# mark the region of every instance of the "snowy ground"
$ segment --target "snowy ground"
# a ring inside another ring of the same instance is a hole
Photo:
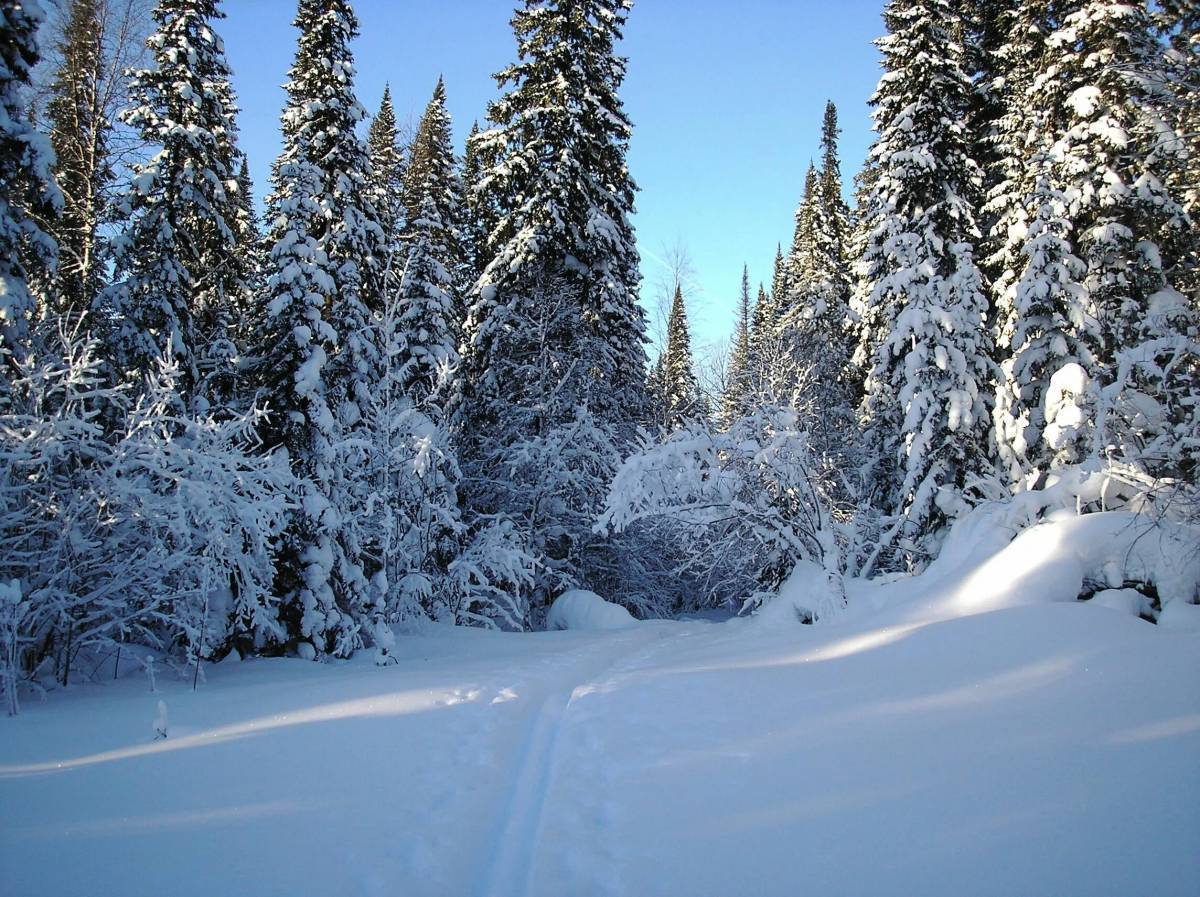
[[[999,557],[966,573],[946,570],[853,596],[858,607],[883,607],[823,625],[802,626],[777,613],[751,620],[642,623],[616,630],[508,634],[441,628],[399,641],[400,664],[377,669],[367,656],[339,666],[284,659],[221,664],[195,694],[187,681],[163,681],[153,696],[140,676],[27,702],[23,716],[0,721],[0,893],[25,897],[106,897],[110,895],[469,895],[505,897],[831,895],[1195,897],[1200,891],[1200,634],[1154,625],[1093,603],[1014,603]],[[169,738],[152,740],[158,699],[169,705]]]
[[[508,635],[455,630],[401,641],[402,664],[383,669],[358,661],[339,669],[291,659],[220,666],[195,695],[180,681],[161,685],[172,723],[168,740],[150,741],[157,699],[137,680],[56,697],[3,724],[0,758],[0,887],[5,895],[543,895],[660,894],[1187,895],[1200,891],[1200,652],[1196,635],[1164,631],[1112,610],[1079,604],[1018,608],[908,628],[818,627],[766,633],[754,622],[649,624],[617,632]]]

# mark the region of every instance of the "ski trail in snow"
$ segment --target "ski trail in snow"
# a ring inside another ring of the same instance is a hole
[[[481,883],[476,892],[481,897],[523,897],[529,892],[532,880],[534,854],[556,765],[554,760],[564,719],[574,699],[591,681],[627,661],[649,642],[659,643],[662,638],[652,631],[639,630],[635,639],[621,638],[616,646],[605,645],[606,651],[589,652],[588,657],[561,672],[571,676],[572,685],[555,689],[544,698],[528,724],[526,736],[519,748],[518,764],[494,840],[492,860],[485,867]]]

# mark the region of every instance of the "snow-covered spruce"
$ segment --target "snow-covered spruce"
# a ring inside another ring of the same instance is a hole
[[[384,373],[378,323],[385,240],[370,199],[369,165],[365,146],[355,129],[366,115],[354,95],[350,41],[357,33],[357,20],[346,0],[302,0],[294,23],[300,32],[282,120],[284,148],[274,167],[273,194],[268,198],[270,257],[256,356],[264,398],[273,415],[263,433],[267,446],[285,448],[295,471],[304,482],[304,497],[279,545],[279,591],[284,603],[284,620],[292,637],[310,639],[319,651],[345,657],[363,643],[363,628],[373,614],[364,536],[357,527],[370,473],[364,464],[365,444],[358,436],[364,413]]]
[[[50,168],[54,155],[48,143],[28,122],[26,115],[31,74],[39,59],[38,31],[45,13],[37,0],[0,0],[0,27],[5,35],[0,45],[0,349],[8,365],[29,353],[30,321],[37,303],[30,288],[31,277],[46,282],[56,262],[57,246],[37,222],[55,215],[61,207],[62,197],[52,179]]]
[[[962,124],[970,86],[955,36],[962,13],[946,0],[923,0],[913,3],[890,2],[884,15],[889,34],[879,42],[886,72],[872,101],[878,138],[871,155],[876,174],[866,214],[868,234],[859,272],[859,307],[865,310],[857,363],[869,367],[861,415],[877,462],[873,486],[876,503],[895,515],[895,522],[883,541],[918,559],[929,549],[928,538],[942,526],[957,496],[973,477],[987,470],[988,413],[985,388],[991,380],[990,341],[983,326],[987,303],[973,248],[978,236],[970,197],[978,174]]]
[[[623,447],[628,444],[645,405],[644,318],[637,301],[638,261],[630,219],[635,188],[624,162],[631,128],[618,95],[626,66],[615,50],[629,7],[627,0],[528,0],[513,18],[520,60],[497,76],[510,91],[489,108],[490,129],[472,140],[472,149],[487,166],[475,191],[475,203],[499,211],[486,252],[488,263],[471,298],[455,422],[466,477],[466,498],[474,514],[502,513],[514,521],[541,562],[538,602],[572,584],[587,582],[587,568],[601,547],[589,528]]]
[[[204,377],[211,373],[224,380],[235,353],[230,339],[247,307],[246,263],[238,259],[241,212],[237,198],[236,111],[224,49],[213,23],[223,16],[214,0],[160,0],[153,13],[155,29],[148,41],[153,64],[132,74],[124,121],[159,152],[134,171],[120,211],[129,222],[113,243],[116,280],[98,301],[98,319],[108,322],[110,354],[119,375],[135,378],[165,353],[170,353],[182,372],[178,385],[184,403],[205,398]]]

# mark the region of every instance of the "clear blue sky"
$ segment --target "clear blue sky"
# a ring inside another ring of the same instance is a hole
[[[642,259],[644,301],[651,305],[661,270],[654,258],[679,242],[690,250],[699,289],[689,303],[694,342],[701,345],[725,338],[731,328],[743,262],[749,263],[752,282],[769,282],[776,242],[788,243],[808,161],[817,156],[820,124],[826,99],[837,103],[843,130],[840,155],[848,190],[872,139],[867,101],[879,75],[877,55],[871,41],[881,33],[881,0],[643,0],[635,2],[621,50],[630,60],[623,98],[635,128],[628,162],[640,188],[635,222]],[[515,59],[515,42],[508,24],[514,4],[503,0],[450,0],[443,2],[356,0],[362,35],[354,45],[359,100],[373,114],[386,81],[390,83],[399,119],[420,116],[439,74],[444,76],[458,144],[497,93],[491,75]],[[279,150],[278,118],[285,97],[281,88],[293,56],[295,0],[226,0],[227,19],[220,23],[240,99],[242,140],[261,200],[271,162]]]

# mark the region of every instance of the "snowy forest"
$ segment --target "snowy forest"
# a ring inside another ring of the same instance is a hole
[[[697,385],[682,294],[671,307],[665,346],[650,366],[631,213],[637,188],[624,160],[632,128],[622,109],[624,0],[530,1],[512,17],[518,60],[496,76],[503,90],[456,158],[440,81],[412,139],[402,145],[389,95],[369,117],[353,91],[355,15],[346,0],[302,0],[294,24],[299,34],[264,215],[255,214],[215,0],[160,0],[144,68],[119,70],[116,0],[72,0],[49,28],[36,2],[7,0],[5,26],[3,183],[3,561],[6,690],[14,707],[21,681],[69,683],[80,659],[139,643],[183,661],[286,652],[317,658],[370,648],[386,663],[394,625],[418,616],[507,629],[540,627],[551,599],[572,587],[596,591],[644,618],[768,599],[801,560],[821,566],[843,600],[842,578],[917,571],[936,556],[949,524],[971,507],[1074,478],[1084,507],[1130,506],[1195,523],[1200,445],[1197,213],[1200,147],[1198,11],[1187,1],[1146,8],[1102,2],[895,2],[884,11],[883,76],[871,101],[878,138],[845,203],[837,109],[830,103],[787,250],[780,249],[769,289],[744,282],[721,394]],[[44,42],[58,61],[39,105],[30,82]]]
[[[872,148],[856,174],[840,153],[839,109],[828,103],[789,234],[781,234],[769,283],[743,276],[726,358],[705,360],[691,340],[685,291],[676,283],[662,344],[652,343],[633,216],[639,188],[626,160],[635,126],[622,105],[624,30],[638,27],[631,0],[521,0],[510,21],[516,44],[492,102],[473,122],[452,122],[440,79],[416,127],[405,128],[391,98],[356,95],[354,43],[360,28],[350,0],[297,0],[294,49],[269,185],[251,183],[217,0],[0,0],[0,681],[8,714],[23,717],[67,691],[127,676],[203,693],[232,660],[300,659],[335,669],[400,670],[424,633],[467,628],[510,640],[549,629],[606,629],[721,612],[802,638],[942,588],[959,615],[971,595],[1020,579],[1046,599],[1114,608],[1142,640],[1200,629],[1200,4],[1190,0],[891,0],[883,6]],[[1186,683],[1200,654],[1190,633],[1162,663]],[[1161,895],[1200,884],[1185,845]],[[1158,695],[1178,713],[1195,707],[1195,681]],[[536,893],[639,893],[638,889],[572,890],[565,877]],[[165,704],[159,702],[158,744],[170,744]],[[1183,757],[1198,757],[1194,724]]]

